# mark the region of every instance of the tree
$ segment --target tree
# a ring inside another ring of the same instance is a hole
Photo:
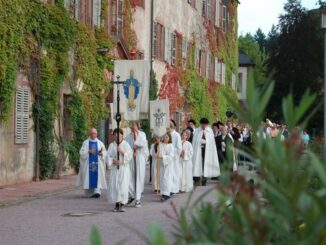
[[[266,48],[266,42],[267,44],[266,35],[262,32],[263,31],[259,28],[256,32],[253,38],[255,42],[259,45],[261,53],[262,52],[264,52]]]
[[[239,50],[241,50],[246,53],[255,65],[255,67],[253,73],[253,77],[255,81],[259,84],[261,84],[265,83],[266,77],[266,72],[264,64],[266,60],[266,55],[264,51],[260,49],[259,43],[255,41],[255,37],[254,37],[249,33],[244,36],[240,36],[239,39]]]
[[[308,89],[313,92],[319,94],[322,89],[323,64],[322,43],[319,21],[319,16],[311,13],[301,6],[300,0],[288,0],[284,7],[285,13],[280,16],[280,20],[278,25],[279,35],[274,35],[269,44],[270,53],[267,62],[267,68],[269,72],[273,72],[275,83],[275,91],[273,95],[272,100],[268,108],[268,116],[275,120],[280,120],[280,104],[285,95],[292,91],[296,103],[298,103],[304,92]],[[310,126],[315,127],[321,126],[322,120],[320,117],[322,114],[318,113]]]

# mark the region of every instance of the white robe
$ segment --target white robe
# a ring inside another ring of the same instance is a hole
[[[164,195],[169,196],[172,191],[172,183],[173,175],[174,167],[173,169],[174,148],[172,144],[167,144],[161,143],[160,146],[160,157],[161,155],[160,162],[160,181],[161,195]]]
[[[107,189],[107,184],[105,174],[105,165],[106,149],[103,143],[99,140],[97,139],[93,140],[89,139],[85,140],[80,150],[80,166],[79,173],[77,179],[76,186],[81,187],[86,190],[90,189],[89,188],[89,160],[88,162],[89,156],[89,141],[97,141],[98,150],[99,152],[102,148],[102,156],[98,155],[98,177],[97,188],[98,190],[103,189]]]
[[[130,169],[129,165],[132,158],[132,150],[129,145],[126,141],[122,141],[119,146],[126,152],[123,154],[120,153],[119,157],[121,162],[118,169],[116,165],[113,165],[113,159],[117,159],[117,145],[115,141],[109,145],[107,156],[107,162],[110,171],[109,180],[108,196],[107,197],[109,203],[115,203],[120,202],[125,205],[128,201],[128,191],[130,179]]]
[[[156,190],[160,190],[160,183],[158,181],[161,179],[157,177],[160,173],[160,166],[157,166],[160,162],[157,161],[157,153],[155,151],[155,144],[152,144],[151,147],[150,154],[152,157],[152,181],[153,189]]]
[[[181,186],[180,190],[186,192],[190,192],[193,188],[193,172],[192,174],[193,168],[192,158],[193,156],[193,148],[191,143],[187,141],[183,141],[182,144],[182,150],[184,150],[184,154],[181,158],[180,156],[180,161],[182,168],[182,175]]]
[[[141,131],[138,131],[135,142],[134,140],[134,136],[133,132],[128,135],[125,140],[129,143],[131,149],[136,149],[136,159],[132,158],[130,164],[130,176],[129,193],[131,197],[136,198],[136,200],[140,200],[141,198],[141,194],[144,190],[145,179],[146,167],[146,163],[149,156],[148,144],[145,133]],[[136,175],[137,179],[136,180],[136,195],[135,192],[135,164],[134,160],[136,160],[136,167],[137,165]]]
[[[174,147],[173,168],[172,187],[172,191],[170,192],[177,193],[178,193],[180,189],[181,184],[182,172],[182,168],[180,162],[180,155],[182,146],[181,143],[181,137],[179,133],[174,130],[171,133],[172,139],[172,143]]]
[[[214,134],[211,128],[206,127],[205,131],[206,145],[205,150],[204,169],[204,173],[202,167],[202,156],[201,147],[203,131],[201,128],[196,129],[193,139],[193,153],[194,151],[193,160],[193,177],[199,177],[203,176],[209,178],[216,177],[220,175],[220,170],[216,147],[215,143]]]

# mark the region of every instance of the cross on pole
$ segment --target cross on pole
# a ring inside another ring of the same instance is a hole
[[[124,84],[126,82],[124,81],[120,81],[120,77],[121,76],[117,75],[117,79],[116,81],[112,81],[113,85],[117,85],[117,112],[115,117],[117,124],[117,158],[118,162],[120,159],[120,155],[118,150],[120,142],[119,140],[120,134],[119,130],[120,130],[121,115],[120,110],[120,84]],[[119,169],[119,165],[117,165],[117,169]]]

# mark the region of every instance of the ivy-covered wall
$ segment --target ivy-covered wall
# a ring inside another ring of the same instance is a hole
[[[112,60],[103,53],[98,52],[98,48],[110,50],[114,46],[102,28],[94,31],[90,27],[76,22],[64,8],[64,2],[59,0],[52,4],[48,4],[36,1],[22,0],[0,0],[0,120],[5,123],[10,119],[15,91],[15,81],[19,71],[28,75],[35,102],[33,106],[33,116],[35,120],[39,117],[40,133],[39,137],[40,143],[40,178],[45,179],[53,176],[58,164],[58,147],[65,145],[72,164],[78,165],[78,158],[80,145],[87,136],[87,127],[97,127],[100,119],[106,119],[107,113],[104,101],[111,87],[104,74],[104,69],[112,70]],[[74,137],[73,141],[67,142],[56,131],[58,119],[63,106],[60,102],[62,94],[61,89],[64,82],[70,86],[72,93],[68,105]],[[108,5],[102,4],[101,18],[106,16]],[[83,85],[81,91],[77,91],[79,84]],[[38,97],[37,91],[38,83],[40,92]],[[75,58],[71,65],[71,56]]]
[[[227,1],[227,6],[229,14],[227,27],[225,32],[222,31],[222,26],[216,29],[215,22],[204,19],[203,24],[206,33],[205,40],[196,39],[192,40],[194,44],[202,42],[208,41],[208,48],[213,57],[217,57],[219,61],[226,65],[226,72],[225,76],[226,84],[223,85],[199,76],[198,71],[194,66],[195,49],[193,48],[192,56],[187,61],[190,65],[185,69],[177,63],[176,68],[166,64],[166,72],[163,76],[161,85],[159,91],[159,98],[170,98],[170,112],[171,114],[177,111],[185,112],[189,116],[198,122],[203,117],[207,117],[212,122],[217,119],[224,121],[228,120],[225,114],[227,110],[233,110],[232,106],[228,102],[227,97],[233,98],[234,100],[238,100],[236,92],[231,89],[231,84],[232,74],[238,75],[238,46],[237,31],[238,27],[237,20],[237,9],[238,5],[237,1]]]

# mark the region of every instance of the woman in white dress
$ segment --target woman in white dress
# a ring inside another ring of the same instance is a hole
[[[173,188],[172,184],[173,172],[173,166],[174,148],[172,144],[172,138],[171,136],[168,132],[167,134],[163,136],[163,141],[159,146],[159,150],[157,156],[157,160],[161,161],[160,162],[160,185],[161,197],[161,201],[165,201],[169,199],[171,195],[172,188]]]
[[[115,204],[114,212],[125,212],[124,206],[128,201],[128,191],[130,179],[130,169],[129,164],[132,158],[133,154],[132,150],[128,143],[123,140],[123,132],[120,128],[118,137],[118,131],[116,128],[113,133],[115,137],[115,141],[110,144],[108,149],[107,156],[107,161],[110,172],[109,178],[108,199],[109,204]],[[118,139],[120,143],[118,148],[117,143]],[[118,161],[117,152],[119,152],[119,159]]]
[[[154,142],[151,146],[150,154],[152,157],[152,174],[153,178],[152,181],[154,192],[155,193],[159,193],[160,191],[160,182],[159,184],[160,178],[159,179],[160,171],[160,161],[157,160],[157,156],[159,149],[160,141],[160,137],[155,137],[155,141]]]
[[[193,175],[192,171],[193,167],[192,161],[193,153],[193,149],[192,145],[188,140],[191,134],[192,133],[188,130],[184,130],[182,133],[182,150],[180,156],[180,162],[182,169],[182,175],[180,191],[183,192],[189,192],[193,190]]]

